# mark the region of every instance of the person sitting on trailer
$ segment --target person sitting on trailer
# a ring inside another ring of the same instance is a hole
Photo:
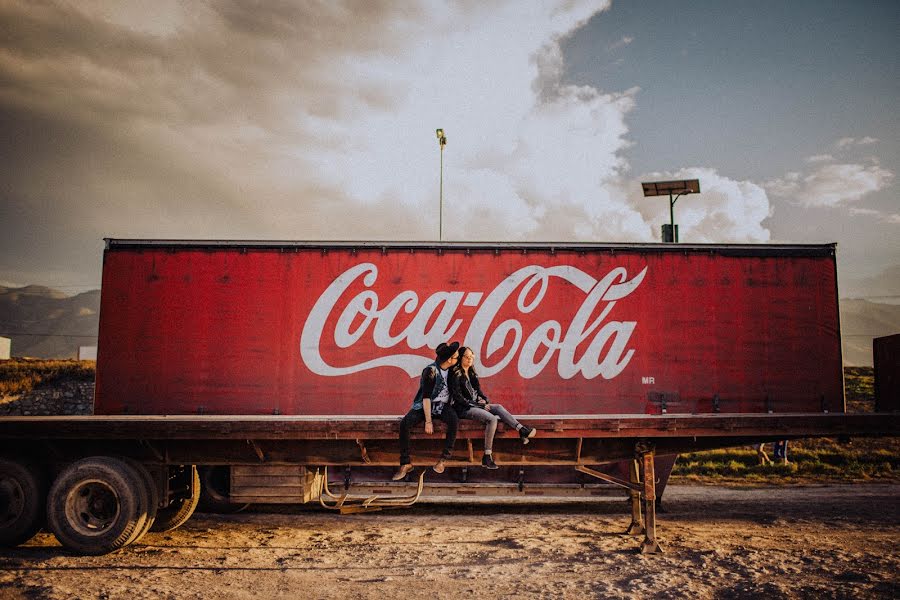
[[[442,473],[445,469],[445,461],[451,457],[457,433],[458,423],[458,416],[450,406],[450,397],[448,381],[448,371],[458,360],[459,341],[448,344],[444,343],[437,345],[435,361],[426,367],[422,373],[418,390],[411,408],[400,422],[400,469],[391,477],[395,481],[402,480],[413,468],[410,458],[410,430],[424,420],[426,434],[434,434],[432,418],[438,418],[446,422],[447,428],[444,449],[438,462],[432,467],[435,472]]]
[[[509,427],[517,430],[524,444],[537,434],[537,430],[521,424],[501,404],[491,403],[482,391],[474,365],[474,352],[469,348],[463,347],[459,349],[460,361],[451,369],[450,388],[454,409],[460,418],[479,421],[485,423],[484,451],[482,466],[489,469],[498,469],[492,457],[492,446],[499,420]]]

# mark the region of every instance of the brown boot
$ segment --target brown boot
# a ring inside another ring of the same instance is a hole
[[[400,466],[399,470],[392,476],[392,481],[399,481],[405,478],[413,469],[413,465],[408,463]]]
[[[445,459],[441,458],[432,468],[435,472],[439,474],[444,472],[445,470]]]

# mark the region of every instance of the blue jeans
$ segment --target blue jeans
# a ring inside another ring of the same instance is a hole
[[[470,406],[460,413],[459,418],[479,421],[485,423],[484,447],[485,453],[491,453],[493,441],[496,431],[498,421],[501,421],[509,427],[517,430],[519,423],[502,405],[490,403],[488,411],[482,408]]]

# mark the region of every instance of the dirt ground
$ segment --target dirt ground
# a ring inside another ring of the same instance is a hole
[[[229,516],[198,514],[176,532],[146,535],[140,542],[114,554],[100,557],[78,557],[65,553],[50,534],[41,533],[26,546],[0,551],[0,598],[255,598],[457,598],[462,597],[611,598],[900,598],[900,484],[859,484],[850,485],[740,489],[696,486],[669,486],[658,530],[665,554],[647,556],[635,552],[641,539],[621,534],[629,521],[624,500],[498,504],[492,503],[425,503],[408,510],[343,516],[310,507],[270,507]]]

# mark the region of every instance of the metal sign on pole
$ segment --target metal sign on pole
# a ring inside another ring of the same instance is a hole
[[[669,195],[670,219],[670,224],[662,224],[662,241],[668,243],[678,243],[678,227],[674,221],[674,205],[680,196],[700,192],[699,179],[693,179],[691,180],[681,180],[650,182],[642,182],[644,197]]]

